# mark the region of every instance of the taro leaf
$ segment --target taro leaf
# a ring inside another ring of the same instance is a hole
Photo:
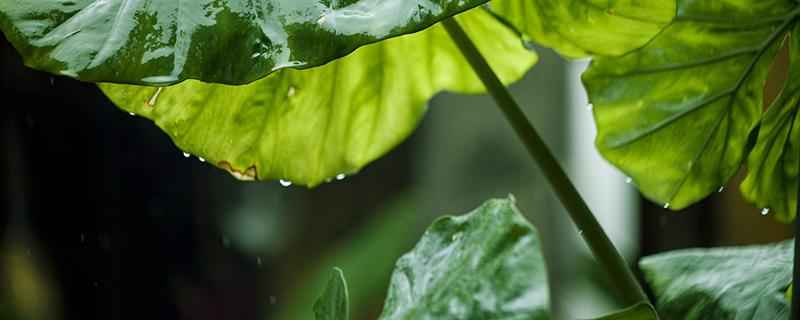
[[[774,57],[786,34],[797,23],[800,4],[789,0],[750,1],[746,0],[707,1],[703,0],[679,0],[676,20],[642,49],[618,58],[597,58],[584,75],[584,81],[593,107],[598,130],[596,144],[600,152],[612,163],[629,175],[647,198],[674,209],[681,209],[717,190],[731,178],[740,167],[749,137],[760,119],[764,83]]]
[[[289,67],[306,68],[320,65],[350,53],[359,46],[393,36],[419,31],[440,20],[484,2],[486,0],[434,0],[416,1],[394,0],[234,0],[223,1],[203,0],[182,1],[178,0],[23,0],[19,1],[5,0],[0,5],[0,27],[30,67],[87,81],[166,85],[189,79],[232,84],[250,83],[278,69]]]
[[[666,319],[789,319],[789,302],[785,299],[784,294],[792,279],[793,240],[766,245],[704,249],[699,248],[679,250],[646,257],[641,260],[640,267],[656,298],[656,306],[661,316]]]
[[[246,86],[230,86],[189,81],[162,89],[128,85],[100,84],[103,91],[119,108],[151,119],[168,134],[179,148],[203,158],[242,179],[282,179],[305,185],[313,186],[342,173],[352,173],[385,153],[407,137],[415,128],[426,110],[426,101],[440,89],[474,94],[484,89],[442,27],[437,25],[418,33],[390,39],[361,48],[352,54],[323,66],[306,70],[285,69]],[[516,34],[482,10],[473,10],[458,17],[468,33],[474,38],[482,51],[493,53],[487,58],[506,84],[518,80],[536,60],[536,55],[524,48]]]
[[[515,207],[513,199],[496,199],[485,202],[482,206],[468,214],[456,217],[447,216],[439,219],[430,226],[412,251],[401,257],[396,264],[380,319],[521,319],[532,320],[549,318],[549,298],[545,265],[536,231]]]
[[[594,319],[595,320],[657,320],[659,319],[657,314],[653,307],[650,304],[642,302],[629,307],[607,315]]]
[[[762,208],[767,208],[763,212],[772,211],[776,213],[776,219],[783,222],[792,222],[796,215],[797,187],[798,171],[800,167],[800,123],[800,119],[797,115],[800,110],[800,24],[795,23],[789,39],[790,58],[788,79],[779,95],[763,115],[756,143],[747,160],[748,173],[741,186],[742,193],[747,200]]]
[[[348,308],[348,295],[347,288],[343,273],[339,268],[334,268],[331,272],[329,280],[324,290],[314,304],[314,312],[316,320],[347,320],[349,311]]]
[[[676,9],[675,0],[562,0],[558,1],[548,0],[495,0],[486,5],[492,11],[524,33],[543,45],[554,48],[567,57],[576,58],[592,55],[611,56],[618,56],[643,46],[672,21]]]

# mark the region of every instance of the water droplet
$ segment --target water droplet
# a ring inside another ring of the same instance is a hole
[[[287,92],[287,97],[293,97],[296,93],[296,88],[292,86],[290,86]]]
[[[722,186],[718,188],[717,192],[719,193],[723,192],[723,191],[725,187],[723,186]]]
[[[632,182],[632,178],[628,177],[625,179],[625,181],[627,184],[631,184]]]
[[[50,79],[50,83],[51,87],[54,86],[54,77],[51,76]]]
[[[667,209],[668,207],[669,209],[670,204],[669,203],[665,203],[663,206],[663,208]]]
[[[272,305],[276,305],[277,301],[277,299],[275,295],[270,295],[269,298],[270,302]]]
[[[129,112],[130,117],[131,116],[135,116],[136,114],[133,112]]]
[[[341,173],[337,175],[336,178],[338,180],[342,180],[347,176],[343,173]]]
[[[188,158],[192,155],[186,152],[183,152],[183,156],[186,158]]]
[[[93,284],[95,287],[99,287],[98,282],[94,281]]]
[[[287,180],[280,179],[279,182],[282,186],[287,187],[292,185],[292,182]]]
[[[582,235],[583,234],[583,230],[578,230],[578,233]]]
[[[152,97],[150,99],[148,102],[148,105],[152,106],[156,106],[155,105],[160,94],[164,88],[163,87],[159,87]]]
[[[332,181],[333,179],[332,178],[328,178],[324,181],[327,183],[333,182]]]
[[[452,241],[456,241],[456,240],[460,239],[461,235],[462,237],[462,232],[458,232],[454,234],[453,234],[451,238]]]
[[[593,104],[589,103],[588,105],[587,103],[586,109],[591,111],[592,109],[593,111]]]
[[[761,210],[761,214],[763,215],[767,215],[770,211],[770,209],[768,208],[764,208]]]
[[[83,233],[81,233],[80,236],[80,240],[82,243],[85,242],[85,237]]]
[[[257,265],[260,266],[262,265],[262,261],[261,257],[257,257]]]
[[[205,162],[206,160],[202,157],[198,157],[199,161],[201,162]]]

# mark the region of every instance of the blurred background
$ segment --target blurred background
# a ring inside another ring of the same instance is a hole
[[[622,307],[570,221],[489,97],[440,94],[431,101],[429,114],[409,140],[356,175],[311,189],[296,186],[284,187],[277,182],[243,183],[195,158],[185,158],[166,135],[146,119],[131,116],[115,108],[94,85],[27,69],[4,37],[0,41],[0,265],[0,319],[313,319],[312,307],[333,266],[342,267],[349,284],[352,319],[374,319],[380,312],[395,259],[410,249],[437,215],[467,213],[487,199],[515,194],[519,207],[540,230],[548,263],[554,319],[589,318]],[[741,174],[719,193],[681,212],[670,212],[641,198],[625,177],[600,158],[593,146],[595,127],[579,79],[587,61],[565,61],[548,49],[539,49],[540,63],[512,90],[628,261],[633,263],[644,255],[686,247],[763,243],[791,238],[791,226],[779,224],[742,200],[738,191]]]

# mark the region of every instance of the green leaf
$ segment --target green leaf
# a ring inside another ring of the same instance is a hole
[[[100,84],[104,92],[119,108],[151,119],[168,134],[179,148],[203,158],[245,180],[281,179],[312,186],[343,173],[350,174],[387,152],[407,137],[415,128],[426,111],[426,101],[439,91],[446,90],[467,93],[480,93],[483,87],[442,27],[437,25],[418,33],[390,39],[361,48],[352,54],[320,67],[306,70],[285,69],[246,86],[230,86],[189,81],[162,89],[141,86]],[[510,83],[520,78],[536,60],[536,56],[524,47],[516,34],[482,10],[474,10],[461,15],[459,19],[483,52],[491,52],[490,61],[505,83]]]
[[[793,240],[773,244],[723,248],[678,250],[647,257],[641,260],[640,267],[656,298],[656,305],[662,317],[669,319],[789,319],[789,303],[784,297],[784,293],[792,280]]]
[[[514,206],[514,199],[496,199],[488,201],[472,212],[458,217],[447,216],[439,219],[430,226],[413,250],[399,259],[392,276],[389,290],[380,319],[521,319],[532,320],[549,318],[549,297],[546,270],[537,233]]]
[[[578,58],[591,55],[618,56],[643,46],[672,21],[676,9],[675,0],[514,0],[499,0],[488,3],[490,9],[524,33],[543,45],[554,48],[567,57]]]
[[[316,320],[348,320],[348,295],[347,288],[343,273],[340,269],[335,267],[331,272],[330,278],[324,290],[314,304],[314,312]]]
[[[800,110],[800,24],[795,23],[789,42],[790,57],[788,78],[781,92],[764,114],[756,143],[747,160],[748,173],[741,185],[741,191],[745,199],[764,209],[765,213],[769,211],[774,212],[777,220],[788,223],[794,220],[796,215],[798,172],[800,164],[800,119],[797,115]]]
[[[112,0],[106,1],[84,0],[8,0],[0,4],[0,27],[30,67],[87,81],[166,85],[189,79],[232,84],[248,83],[261,78],[276,70],[287,67],[306,68],[320,65],[350,53],[359,46],[394,36],[419,31],[440,20],[487,1],[483,0],[378,1],[374,0],[194,0],[190,1],[170,0]]]
[[[653,307],[650,304],[642,302],[629,307],[607,315],[594,319],[595,320],[657,320],[659,319],[657,314]]]
[[[698,201],[727,183],[740,167],[751,134],[758,124],[762,107],[763,85],[774,57],[784,37],[797,23],[800,3],[788,0],[751,1],[747,0],[708,1],[704,0],[680,0],[678,4],[678,13],[673,22],[643,48],[618,58],[599,58],[593,61],[583,78],[593,108],[598,130],[596,144],[600,152],[612,163],[629,175],[647,198],[676,210]]]

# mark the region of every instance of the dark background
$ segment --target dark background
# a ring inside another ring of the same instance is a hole
[[[369,319],[379,313],[391,266],[400,253],[408,250],[437,214],[466,212],[488,198],[515,193],[522,208],[540,228],[548,254],[559,251],[559,234],[547,228],[564,214],[487,97],[440,96],[433,100],[429,116],[407,142],[352,177],[310,190],[300,187],[281,188],[277,182],[240,183],[221,170],[182,155],[165,134],[147,120],[131,116],[115,108],[94,85],[27,69],[4,37],[0,41],[0,218],[0,319],[215,319],[310,318],[313,298],[332,264],[350,266],[344,270],[354,292],[354,318]],[[640,199],[634,205],[641,208],[639,256],[677,248],[766,242],[789,238],[791,227],[777,224],[741,199],[734,180],[727,190],[677,214]],[[565,93],[566,62],[543,49],[540,64],[514,89],[525,105],[556,151],[565,159]],[[615,300],[589,258],[580,258],[588,267],[575,269],[610,299],[607,309],[615,306]],[[551,267],[554,297],[564,296],[559,280],[571,276]],[[569,313],[556,301],[555,317],[560,319]],[[467,127],[476,132],[447,135]]]

